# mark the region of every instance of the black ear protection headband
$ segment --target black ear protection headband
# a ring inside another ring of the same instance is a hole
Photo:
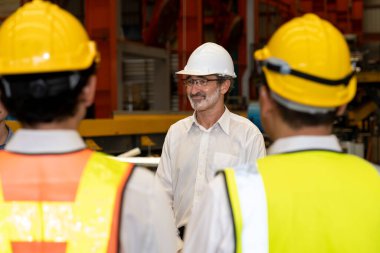
[[[341,79],[331,80],[333,79],[327,79],[320,77],[308,74],[291,68],[288,63],[280,59],[272,57],[269,58],[258,62],[260,68],[265,67],[270,70],[276,72],[280,73],[284,75],[291,75],[304,79],[319,83],[330,86],[336,86],[344,84],[346,86],[347,86],[352,78],[356,73],[357,72],[353,71],[343,78]],[[259,70],[259,73],[261,73],[261,70]]]
[[[97,68],[97,64],[94,62],[90,67],[84,70],[76,71],[57,72],[52,74],[46,73],[42,73],[46,77],[42,77],[37,74],[32,74],[18,75],[19,79],[17,81],[13,80],[9,81],[6,76],[0,76],[0,83],[3,87],[4,92],[4,96],[8,98],[16,96],[30,96],[38,99],[42,98],[55,96],[65,91],[70,90],[74,90],[79,84],[82,78],[86,78],[90,76],[96,72]],[[11,86],[10,81],[12,84]]]
[[[80,78],[80,74],[78,72],[74,72],[70,75],[65,77],[59,77],[48,79],[36,78],[35,80],[27,82],[16,82],[11,85],[6,78],[0,76],[0,83],[4,89],[5,97],[11,97],[15,95],[13,93],[24,96],[26,95],[30,95],[34,98],[41,98],[45,97],[54,96],[66,90],[72,90],[76,87],[79,82]]]

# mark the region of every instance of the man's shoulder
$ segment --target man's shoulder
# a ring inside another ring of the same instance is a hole
[[[192,126],[193,120],[193,116],[191,115],[192,116],[188,116],[174,123],[170,126],[169,131],[171,131],[181,129],[187,129]]]
[[[177,125],[186,124],[190,122],[191,124],[193,121],[193,116],[191,115],[186,117],[182,119],[181,119],[171,125],[174,125],[172,126]]]
[[[259,131],[259,130],[254,123],[247,118],[232,112],[231,111],[230,116],[231,121],[238,123],[239,125],[243,125],[245,127]]]
[[[117,158],[101,152],[94,152],[94,154],[98,157],[92,159],[96,159],[97,164],[99,165],[101,164],[107,168],[111,169],[112,168],[119,168],[132,166],[131,178],[135,177],[141,182],[139,183],[150,184],[154,179],[154,174],[152,171],[145,167],[135,165],[135,164],[119,160]],[[137,180],[132,180],[135,181]]]
[[[128,183],[128,189],[136,193],[137,192],[141,194],[147,195],[151,195],[153,194],[155,190],[154,190],[156,182],[154,174],[152,171],[144,167],[139,166],[135,166],[132,172],[131,177]]]

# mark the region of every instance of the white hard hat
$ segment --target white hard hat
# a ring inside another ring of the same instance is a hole
[[[236,78],[236,74],[234,72],[234,67],[232,59],[229,53],[221,46],[215,43],[207,42],[198,47],[190,56],[186,65],[183,70],[176,72],[176,74],[189,75],[199,76],[210,75],[214,74]]]

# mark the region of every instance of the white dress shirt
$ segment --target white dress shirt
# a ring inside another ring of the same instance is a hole
[[[171,126],[166,136],[159,165],[157,171],[156,176],[162,184],[170,199],[171,208],[173,208],[176,225],[178,228],[187,224],[189,218],[193,207],[197,206],[204,191],[209,181],[213,179],[216,171],[227,166],[231,167],[240,164],[253,164],[257,158],[265,156],[265,146],[262,134],[256,126],[247,119],[231,112],[226,108],[220,119],[211,127],[207,130],[197,122],[195,114],[177,122]]]
[[[176,252],[176,243],[175,228],[171,211],[167,205],[168,199],[161,186],[156,181],[152,172],[144,168],[135,168],[124,193],[125,201],[122,205],[120,233],[120,241],[121,245],[120,252],[151,253],[151,252],[164,253]],[[6,151],[28,154],[57,154],[74,152],[85,148],[85,144],[80,136],[76,131],[68,130],[33,130],[19,129],[13,136],[10,141],[6,146]]]
[[[184,253],[201,252],[205,252],[212,253],[216,252],[221,253],[233,252],[235,247],[234,230],[229,201],[223,176],[219,175],[210,183],[206,192],[203,197],[199,208],[195,209],[187,227],[184,246]],[[257,170],[256,165],[250,166],[243,165],[237,167],[235,171],[236,179],[239,191],[239,196],[244,224],[242,234],[242,252],[268,253],[268,236],[267,209],[265,193],[263,182],[261,177]],[[268,150],[268,154],[274,154],[314,149],[323,150],[342,151],[336,136],[331,135],[329,136],[301,136],[285,138],[277,140],[273,144]]]

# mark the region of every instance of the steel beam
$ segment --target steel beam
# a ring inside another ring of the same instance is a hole
[[[180,15],[178,25],[178,49],[179,69],[183,69],[190,55],[197,47],[203,43],[203,0],[182,0],[180,3]],[[181,82],[178,82],[178,90],[179,106],[179,110],[190,110],[190,106],[187,100],[185,87],[183,86]]]
[[[95,40],[101,55],[101,62],[98,70],[97,79],[97,90],[95,100],[95,114],[96,118],[107,118],[112,116],[112,112],[117,109],[117,58],[117,26],[120,14],[117,7],[118,1],[112,0],[85,0],[85,25],[91,39]]]

